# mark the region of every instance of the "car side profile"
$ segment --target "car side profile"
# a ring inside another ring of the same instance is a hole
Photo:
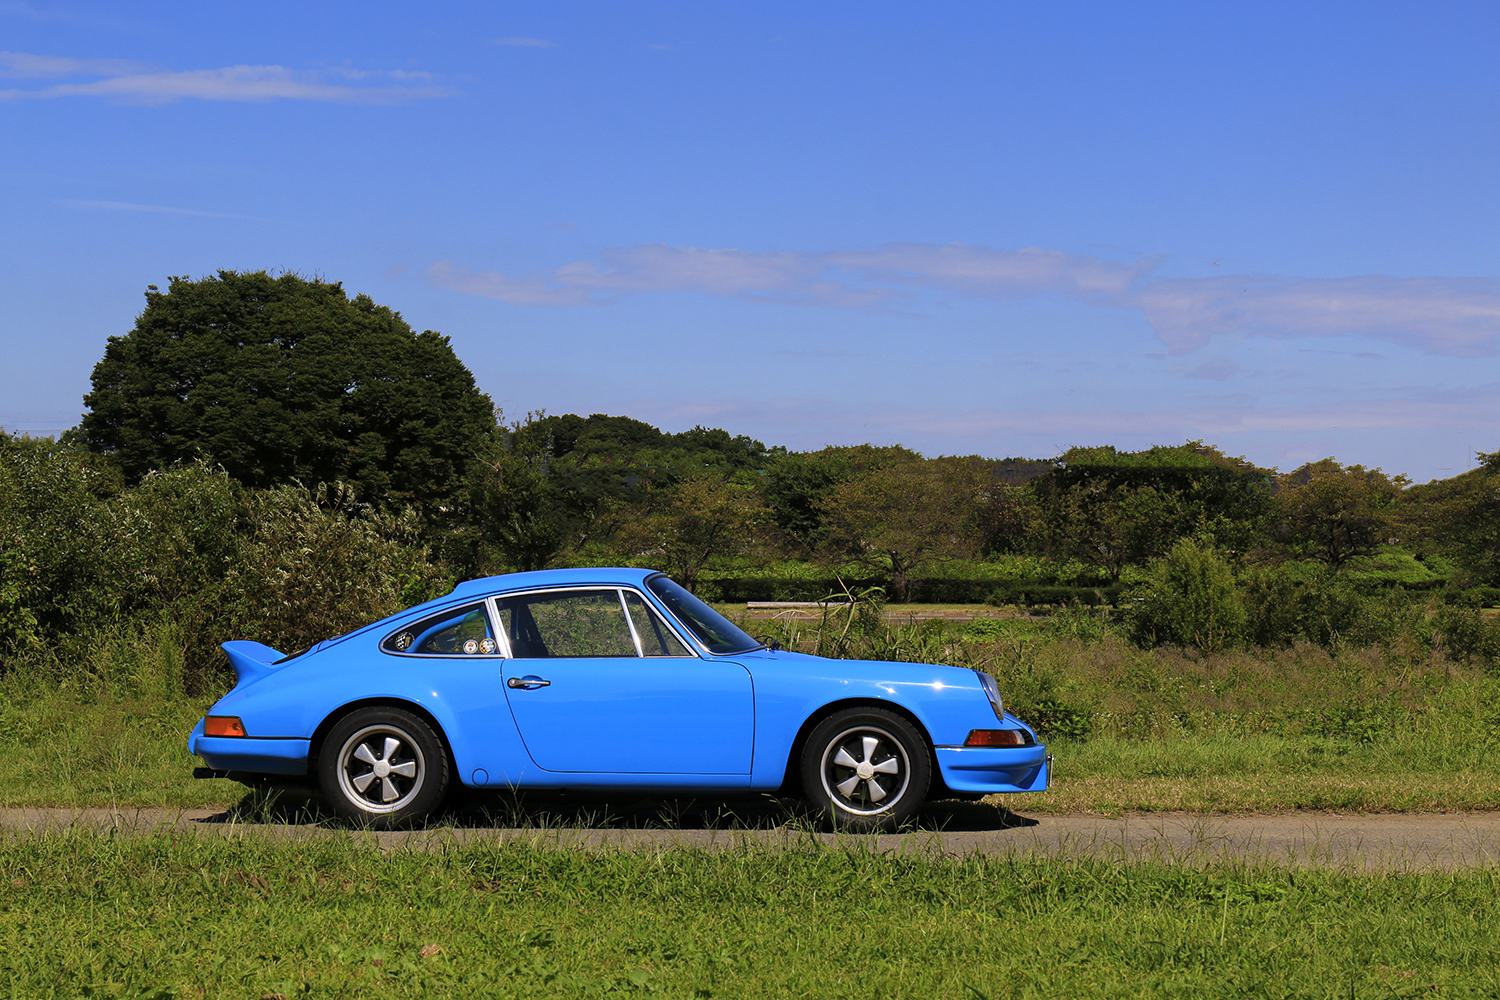
[[[994,678],[972,669],[939,665],[821,658],[765,646],[660,572],[626,568],[590,568],[520,573],[466,581],[444,596],[288,656],[253,640],[224,643],[238,682],[194,728],[187,748],[205,761],[197,776],[315,782],[330,808],[356,823],[382,828],[419,822],[435,811],[451,788],[606,791],[706,795],[763,792],[799,795],[840,826],[892,829],[929,798],[1045,790],[1050,759],[1031,728],[1005,710]]]

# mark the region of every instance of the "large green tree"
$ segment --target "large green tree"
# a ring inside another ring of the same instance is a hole
[[[1139,452],[1121,452],[1112,447],[1073,448],[1057,459],[1052,470],[1028,483],[1038,499],[1048,552],[1096,564],[1117,580],[1125,566],[1164,556],[1179,539],[1207,535],[1226,550],[1243,553],[1254,545],[1270,507],[1273,480],[1270,470],[1260,469],[1240,458],[1229,457],[1198,440],[1178,446],[1158,446]]]
[[[909,583],[917,570],[931,562],[976,554],[980,533],[975,521],[989,483],[989,463],[976,457],[943,457],[929,460],[907,453],[835,483],[817,503],[825,521],[827,553],[835,558],[852,560],[889,576],[893,599],[900,604],[907,600]]]
[[[440,503],[459,487],[473,443],[493,427],[492,405],[443,336],[430,330],[418,334],[395,312],[360,294],[350,300],[340,284],[295,275],[222,271],[198,280],[174,276],[166,293],[150,285],[146,305],[129,334],[110,338],[103,358],[95,367],[79,434],[90,448],[114,456],[130,481],[184,461],[203,459],[222,465],[236,479],[255,488],[301,479],[306,484],[339,480],[354,484],[362,501],[391,505]]]
[[[1381,545],[1394,540],[1396,507],[1409,480],[1403,475],[1389,477],[1379,469],[1367,469],[1360,465],[1343,466],[1331,458],[1309,463],[1281,477],[1275,501],[1281,524],[1280,531],[1295,551],[1321,560],[1336,573],[1352,559],[1372,553]]]
[[[1420,550],[1434,550],[1449,554],[1460,562],[1470,583],[1500,584],[1500,452],[1477,454],[1481,466],[1455,477],[1408,488],[1397,516]]]

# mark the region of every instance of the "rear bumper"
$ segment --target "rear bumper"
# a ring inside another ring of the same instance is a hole
[[[189,741],[189,751],[201,757],[208,768],[213,770],[294,776],[307,775],[310,739],[208,737],[195,730]]]
[[[1024,748],[992,748],[938,747],[935,751],[941,777],[949,789],[955,792],[974,793],[1036,792],[1046,790],[1048,784],[1050,759],[1045,746],[1038,745]]]

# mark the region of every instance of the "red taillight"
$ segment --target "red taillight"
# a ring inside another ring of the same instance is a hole
[[[989,730],[985,729],[977,729],[971,731],[963,745],[967,747],[1013,747],[1026,745],[1026,738],[1023,731],[1012,729]]]
[[[239,717],[223,717],[207,716],[204,721],[204,735],[214,737],[246,737],[247,733]]]

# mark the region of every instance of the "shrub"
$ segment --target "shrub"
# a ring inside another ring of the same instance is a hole
[[[1441,638],[1443,646],[1451,659],[1467,662],[1478,660],[1491,667],[1500,660],[1500,626],[1484,621],[1477,609],[1451,606],[1443,606],[1435,616],[1433,624]]]
[[[1195,648],[1209,655],[1243,642],[1246,623],[1245,609],[1228,562],[1213,548],[1192,539],[1182,539],[1164,557],[1153,562],[1148,579],[1127,614],[1131,637],[1142,646],[1178,645]]]

